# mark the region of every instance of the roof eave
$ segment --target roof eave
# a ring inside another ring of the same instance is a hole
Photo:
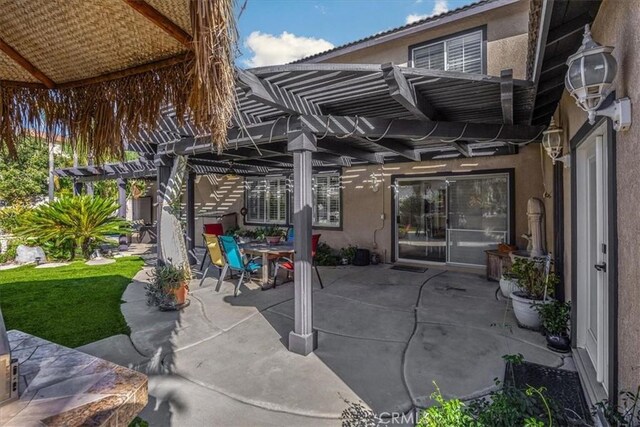
[[[384,43],[437,27],[455,22],[478,14],[483,13],[512,4],[516,3],[521,0],[497,0],[490,2],[471,7],[462,9],[458,12],[443,16],[442,18],[430,20],[422,23],[401,27],[395,31],[388,32],[384,32],[378,36],[374,36],[370,38],[366,38],[359,42],[356,42],[332,49],[332,50],[295,61],[292,63],[315,63],[322,62],[337,57]]]

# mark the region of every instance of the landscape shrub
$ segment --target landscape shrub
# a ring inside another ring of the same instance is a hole
[[[27,213],[22,224],[14,231],[17,235],[31,242],[41,245],[50,257],[73,259],[79,249],[84,259],[89,259],[92,252],[102,243],[106,241],[107,236],[126,233],[130,230],[127,221],[114,215],[119,206],[114,200],[94,196],[84,195],[70,197],[66,196],[39,206]]]
[[[316,252],[315,261],[318,266],[335,266],[340,264],[340,258],[334,249],[324,242],[319,242],[317,248]]]

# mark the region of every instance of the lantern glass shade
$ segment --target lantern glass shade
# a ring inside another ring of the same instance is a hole
[[[613,47],[601,46],[592,40],[590,30],[586,25],[582,47],[567,60],[568,69],[565,79],[565,87],[575,99],[579,107],[589,113],[590,121],[595,119],[595,112],[602,104],[611,90],[612,83],[616,75],[617,69],[617,63],[612,54]]]
[[[558,128],[555,124],[553,118],[547,130],[543,132],[543,136],[542,141],[543,147],[555,165],[555,160],[559,157],[562,152],[563,147],[562,140],[562,135],[563,131],[562,128]]]

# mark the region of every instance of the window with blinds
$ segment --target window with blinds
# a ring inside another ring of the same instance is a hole
[[[413,48],[411,51],[412,61],[414,67],[424,68],[437,70],[454,71],[470,73],[483,73],[482,51],[483,41],[483,33],[481,29],[470,33],[450,38],[437,42]]]
[[[252,177],[246,179],[246,195],[245,206],[247,210],[246,221],[250,223],[267,224],[287,224],[287,209],[289,209],[291,223],[293,219],[293,195],[291,187],[287,192],[286,177],[270,177],[264,178]],[[339,173],[334,174],[317,174],[313,176],[313,225],[323,227],[341,227],[341,190]]]
[[[329,175],[315,175],[313,179],[313,194],[314,198],[313,209],[313,223],[315,226],[336,227],[340,226],[341,211],[340,186],[340,178],[338,174],[333,174]]]
[[[246,200],[245,204],[247,209],[246,221],[250,222],[259,223],[286,224],[286,217],[287,201],[288,197],[286,189],[286,179],[283,177],[267,177],[265,178],[246,178]]]

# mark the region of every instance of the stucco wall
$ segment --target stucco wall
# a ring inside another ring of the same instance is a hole
[[[364,248],[375,250],[385,257],[385,262],[391,262],[392,244],[391,238],[393,193],[390,188],[392,175],[400,175],[405,174],[409,177],[417,174],[434,175],[447,172],[462,173],[474,171],[515,168],[515,230],[518,246],[525,248],[527,243],[520,236],[528,231],[526,212],[527,200],[531,197],[543,197],[544,190],[541,169],[539,144],[532,144],[521,149],[518,155],[436,160],[432,161],[363,166],[344,168],[342,172],[343,184],[343,215],[342,230],[319,229],[315,231],[322,234],[322,240],[337,249],[351,244]],[[207,212],[219,211],[230,212],[239,212],[244,205],[243,178],[229,178],[222,176],[201,176],[196,185],[196,230],[198,234]],[[384,180],[377,192],[372,191],[370,182],[371,174],[382,175]],[[201,245],[200,236],[196,235],[196,244]],[[238,222],[242,226],[242,218],[238,215]],[[427,169],[423,166],[440,166]],[[551,218],[551,210],[547,216]]]
[[[640,123],[640,86],[637,78],[640,67],[640,36],[637,25],[640,20],[640,3],[604,0],[592,28],[593,38],[601,44],[615,46],[613,53],[618,63],[618,71],[615,83],[616,97],[629,97],[633,105],[633,119],[634,123],[629,131],[616,133],[616,158],[618,253],[618,364],[619,388],[635,390],[640,383],[640,246],[638,239],[640,235]],[[572,137],[586,121],[586,114],[578,109],[566,91],[559,109],[562,127],[566,130],[568,138]],[[565,172],[565,239],[567,243],[565,254],[566,266],[570,265],[571,244],[570,239],[570,179],[570,171]],[[567,270],[566,281],[570,283],[570,272]]]
[[[515,168],[515,201],[516,215],[515,228],[517,242],[520,247],[526,247],[526,243],[520,236],[528,231],[526,212],[527,200],[531,197],[542,198],[543,190],[540,162],[540,153],[538,143],[520,149],[520,154],[479,158],[446,159],[434,161],[377,165],[348,168],[343,169],[343,231],[321,230],[323,240],[337,248],[352,244],[361,247],[375,250],[385,257],[385,262],[391,262],[392,237],[391,232],[393,225],[392,210],[393,194],[390,188],[392,175],[410,174],[434,174],[448,172],[464,173],[470,171]],[[373,192],[369,180],[372,173],[384,175],[384,181],[378,192]],[[433,169],[424,169],[423,166],[444,165]],[[463,166],[461,165],[477,164],[477,166]]]
[[[408,61],[408,50],[410,46],[459,32],[485,25],[487,26],[487,70],[489,75],[499,76],[502,69],[512,68],[514,78],[521,79],[526,78],[525,65],[526,61],[529,1],[521,1],[516,3],[463,19],[439,28],[434,28],[406,37],[331,58],[325,61],[332,63],[380,63],[393,62],[400,65],[405,65]]]

